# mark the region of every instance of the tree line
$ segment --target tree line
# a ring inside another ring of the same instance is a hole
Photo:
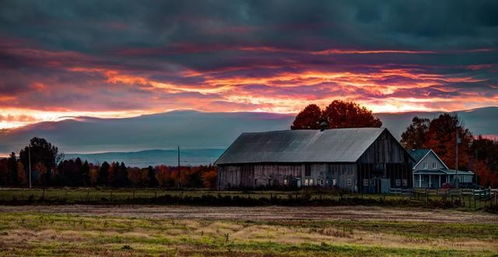
[[[151,166],[144,168],[128,167],[122,162],[104,162],[100,165],[83,161],[79,158],[67,160],[63,160],[63,155],[58,153],[58,148],[42,138],[36,137],[30,140],[30,144],[21,150],[18,158],[14,152],[8,158],[0,159],[0,186],[26,187],[29,183],[29,165],[31,164],[32,185],[38,187],[57,187],[61,186],[78,187],[152,187],[175,188],[215,188],[217,172],[213,165],[201,166],[170,167],[165,165]]]
[[[14,152],[7,158],[0,160],[0,186],[26,186],[28,182],[29,163],[34,171],[32,180],[34,186],[69,186],[154,187],[158,186],[168,188],[190,187],[194,188],[198,187],[215,188],[217,172],[214,166],[180,167],[171,167],[163,165],[144,168],[128,167],[123,163],[114,162],[110,163],[105,162],[100,165],[84,162],[78,158],[73,160],[62,160],[63,155],[59,154],[57,148],[44,139],[36,137],[30,140],[30,144],[21,150],[18,158]],[[477,174],[477,182],[483,186],[498,187],[498,142],[480,136],[474,136],[462,123],[456,115],[445,113],[431,120],[426,118],[414,117],[411,123],[403,133],[401,137],[401,143],[407,150],[424,148],[434,150],[450,169],[471,170]],[[318,105],[311,104],[298,113],[290,129],[317,129],[371,127],[381,127],[382,123],[371,111],[356,103],[334,100],[323,111]],[[456,148],[458,140],[458,164]]]

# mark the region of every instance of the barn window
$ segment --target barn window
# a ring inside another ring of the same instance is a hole
[[[396,187],[400,187],[401,185],[401,179],[396,179],[395,181]]]
[[[305,167],[305,176],[311,176],[311,166],[308,164],[306,164]]]

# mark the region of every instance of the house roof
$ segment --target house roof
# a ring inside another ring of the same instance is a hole
[[[444,170],[440,169],[421,169],[423,170],[419,170],[413,171],[413,174],[416,175],[422,174],[423,175],[447,175],[447,174]]]
[[[414,165],[413,163],[413,168],[417,167],[422,160],[431,153],[435,156],[446,169],[448,169],[447,165],[443,162],[435,152],[431,149],[411,149],[409,152],[411,157],[415,160]]]
[[[416,175],[422,174],[423,175],[463,175],[474,175],[474,172],[470,171],[459,170],[437,169],[421,169],[423,170],[419,170],[413,171],[413,174]]]
[[[419,163],[421,159],[427,155],[431,150],[429,149],[410,149],[412,150],[408,151],[411,157],[415,160],[415,164]]]
[[[322,131],[318,130],[292,130],[250,133],[242,133],[214,164],[269,163],[324,162],[356,162],[367,149],[381,134],[386,128],[345,128],[343,129],[331,129]]]

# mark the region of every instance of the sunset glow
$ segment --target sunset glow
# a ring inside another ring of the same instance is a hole
[[[54,121],[81,116],[119,118],[186,109],[210,112],[232,112],[236,111],[294,113],[311,103],[325,106],[335,99],[354,101],[376,112],[439,111],[453,111],[498,105],[498,48],[495,25],[480,20],[477,14],[465,23],[453,17],[454,13],[414,12],[398,18],[399,5],[371,8],[347,3],[341,6],[328,2],[302,10],[299,20],[290,15],[301,8],[299,1],[278,6],[223,1],[223,8],[197,1],[196,13],[187,5],[168,4],[151,10],[134,3],[116,8],[108,3],[102,3],[117,14],[104,13],[87,5],[89,12],[79,12],[77,6],[62,1],[60,8],[44,8],[42,2],[32,8],[23,8],[23,3],[14,1],[1,7],[5,11],[0,13],[0,129],[13,128],[44,121]],[[444,26],[432,21],[440,16],[453,21]],[[411,26],[397,27],[406,20]],[[483,10],[476,8],[467,11],[478,13]]]

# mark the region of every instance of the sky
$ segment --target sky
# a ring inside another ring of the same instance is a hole
[[[498,1],[425,0],[413,1],[339,1],[263,0],[133,1],[129,0],[41,1],[0,0],[0,128],[12,128],[37,122],[57,120],[77,116],[106,117],[125,117],[187,109],[210,112],[233,112],[237,111],[295,113],[312,102],[324,106],[335,99],[354,101],[376,112],[435,111],[453,111],[498,105]]]

